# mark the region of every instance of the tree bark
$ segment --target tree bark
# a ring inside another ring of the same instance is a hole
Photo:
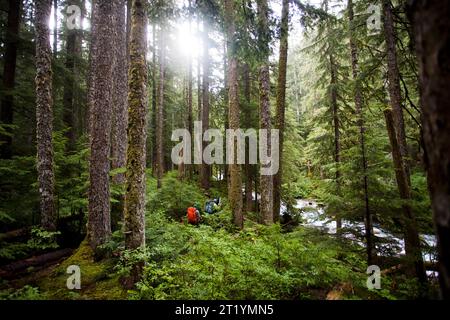
[[[57,48],[58,42],[58,26],[57,22],[58,12],[58,0],[53,0],[53,17],[54,21],[53,36],[53,55],[54,59],[57,59],[58,51],[57,53],[58,46]]]
[[[76,92],[76,86],[78,83],[79,79],[77,79],[77,67],[76,62],[81,59],[82,39],[80,30],[76,29],[69,30],[67,27],[66,50],[65,73],[64,80],[63,103],[63,120],[65,125],[68,129],[66,135],[68,142],[66,150],[70,152],[74,150],[76,142],[76,122],[75,115],[76,113],[74,99],[74,92]],[[81,1],[73,2],[81,8]]]
[[[9,0],[8,20],[7,25],[4,57],[3,82],[3,86],[4,94],[1,103],[0,120],[0,124],[7,125],[13,125],[14,103],[14,97],[13,92],[15,85],[17,54],[19,35],[19,30],[21,18],[21,13],[22,1],[16,0]],[[12,136],[0,136],[0,159],[10,159],[12,156]]]
[[[125,168],[126,164],[127,138],[128,114],[128,104],[127,100],[128,90],[128,65],[127,42],[126,19],[125,0],[119,0],[114,9],[114,25],[116,38],[114,40],[114,55],[113,84],[114,88],[113,93],[113,115],[111,139],[112,141],[112,169]],[[114,176],[113,182],[120,184],[125,182],[125,174],[121,173]]]
[[[224,47],[223,51],[224,55],[223,61],[224,77],[224,89],[225,93],[224,97],[225,109],[225,121],[224,125],[225,131],[230,128],[229,127],[228,107],[229,103],[228,95],[229,91],[228,78],[228,61],[227,40],[225,39],[224,43]],[[226,162],[224,165],[224,178],[226,182],[228,191],[230,188],[229,170],[229,166]],[[224,145],[224,154],[226,154],[226,145]]]
[[[115,31],[113,27],[113,13],[114,5],[112,1],[106,0],[95,0],[94,4],[96,7],[93,12],[97,15],[93,19],[93,42],[90,49],[94,51],[91,63],[92,87],[90,107],[91,117],[91,132],[90,147],[91,151],[90,162],[90,184],[88,198],[88,238],[90,246],[94,249],[108,241],[111,235],[109,179],[110,163],[109,159],[111,142],[110,141],[112,114],[113,70],[109,55],[113,50]]]
[[[90,140],[91,139],[92,125],[92,104],[94,101],[94,92],[95,84],[93,80],[94,78],[94,68],[93,64],[96,59],[95,54],[94,45],[96,42],[97,30],[96,32],[97,25],[96,21],[97,17],[97,12],[96,14],[97,7],[96,0],[92,0],[91,7],[91,28],[90,35],[89,58],[88,57],[89,63],[87,82],[87,113],[86,118],[87,128],[87,132]]]
[[[357,117],[357,122],[359,130],[359,140],[361,156],[361,162],[363,178],[364,201],[365,215],[364,213],[365,229],[365,233],[368,265],[373,265],[373,259],[376,254],[373,242],[373,225],[369,202],[368,185],[367,160],[365,142],[365,128],[363,110],[363,99],[359,79],[358,80],[359,74],[358,49],[355,42],[354,33],[354,17],[353,0],[348,0],[349,33],[349,41],[351,57],[352,74],[354,83],[354,89],[353,94],[354,96],[355,110]]]
[[[408,272],[413,275],[415,274],[422,284],[426,283],[426,276],[420,246],[420,240],[415,216],[411,207],[407,202],[411,200],[410,181],[410,170],[407,162],[408,156],[401,98],[400,77],[397,60],[396,35],[391,4],[389,0],[383,0],[383,20],[386,45],[388,88],[390,98],[391,112],[386,111],[386,121],[392,149],[398,187],[401,199],[406,203],[402,206],[403,214],[403,219],[402,219],[405,237],[405,251],[410,260]],[[392,114],[392,123],[390,123],[389,114]]]
[[[40,269],[51,263],[53,264],[71,255],[74,250],[70,248],[65,248],[59,250],[46,253],[37,256],[33,256],[25,259],[13,262],[0,268],[0,276],[4,279],[17,279],[19,275],[23,276],[23,274],[27,273],[31,269],[33,273],[37,272]]]
[[[449,88],[450,78],[450,19],[450,3],[446,1],[431,1],[415,0],[409,9],[414,28],[415,42],[420,69],[421,101],[425,148],[425,161],[427,169],[429,190],[431,195],[435,226],[438,241],[439,263],[439,277],[442,295],[443,299],[450,300],[450,162],[450,92]]]
[[[131,26],[131,16],[132,4],[132,0],[126,0],[126,39],[127,39],[126,43],[127,49],[126,47],[127,59],[129,65],[130,59],[130,46]]]
[[[271,147],[270,132],[271,128],[270,111],[270,90],[269,67],[270,66],[266,65],[260,68],[260,109],[260,129],[267,130],[267,135],[268,151],[270,154]],[[266,224],[270,224],[274,221],[273,204],[273,177],[271,176],[260,174],[260,187],[261,203],[260,208],[262,223]]]
[[[203,69],[202,92],[202,111],[201,115],[202,123],[202,135],[209,129],[209,112],[210,114],[209,106],[210,102],[209,95],[209,84],[210,78],[209,71],[210,73],[209,51],[210,41],[208,31],[208,21],[207,17],[209,13],[205,11],[203,14],[204,23],[203,21]],[[203,161],[201,167],[201,175],[200,179],[202,188],[206,190],[210,189],[210,166]],[[207,147],[207,142],[202,140],[202,146],[203,150]]]
[[[383,16],[384,32],[386,43],[387,74],[388,80],[388,88],[390,96],[390,103],[392,108],[395,126],[397,129],[397,138],[402,156],[408,183],[410,186],[410,169],[408,163],[408,149],[407,145],[403,112],[402,105],[402,100],[400,82],[400,76],[397,57],[396,41],[397,35],[394,24],[392,9],[390,0],[383,0],[383,10],[384,14]]]
[[[187,91],[187,102],[188,110],[187,127],[191,137],[192,137],[193,131],[193,87],[192,64],[192,55],[190,54],[189,53],[188,60]],[[192,169],[193,169],[191,165],[188,165],[188,169],[187,167],[189,178],[192,178]],[[191,17],[189,17],[189,29],[191,33],[192,31],[192,26]],[[189,0],[189,9],[191,9],[191,3]]]
[[[268,9],[269,11],[267,0],[257,0],[258,12],[259,40],[261,56],[261,60],[259,68],[259,83],[260,105],[260,129],[267,131],[267,148],[269,155],[271,151],[271,131],[270,92],[269,56],[270,52],[269,45],[270,30],[268,24]],[[267,224],[272,223],[274,219],[273,208],[273,177],[261,173],[260,178],[260,182],[261,204],[260,208],[261,216],[261,222]],[[265,165],[264,164],[260,164],[261,168]]]
[[[50,17],[51,11],[51,0],[36,0],[36,67],[37,71],[35,80],[36,88],[36,117],[37,125],[36,129],[37,145],[37,161],[38,183],[40,198],[41,225],[44,229],[52,231],[56,229],[56,219],[54,197],[54,165],[52,139],[53,119],[52,80],[52,53],[50,45],[50,31],[47,23]]]
[[[202,121],[202,114],[201,116],[202,108],[202,79],[201,68],[202,60],[201,53],[199,53],[197,59],[197,97],[198,117],[198,121]],[[200,33],[200,23],[198,19],[197,22],[197,32]]]
[[[404,166],[400,146],[397,140],[397,136],[393,114],[392,110],[386,108],[385,113],[386,125],[392,149],[392,153],[396,178],[400,197],[405,202],[402,206],[403,216],[401,220],[404,228],[405,246],[405,251],[408,258],[408,266],[407,271],[409,275],[415,275],[422,284],[426,283],[426,277],[420,245],[420,240],[415,217],[411,205],[407,202],[411,201],[411,192]]]
[[[129,93],[128,97],[129,111],[128,139],[127,160],[127,171],[125,205],[125,243],[127,249],[136,249],[145,245],[145,199],[146,181],[145,177],[146,159],[147,99],[147,80],[146,49],[146,18],[145,1],[141,0],[134,0],[132,8],[131,23],[130,61],[129,72]]]
[[[228,98],[229,104],[229,128],[236,131],[240,125],[239,95],[238,90],[237,65],[238,65],[236,47],[236,40],[235,18],[234,13],[235,11],[234,0],[224,0],[225,10],[225,15],[227,34],[228,73],[228,78],[229,94]],[[238,165],[234,158],[229,167],[230,175],[230,186],[228,191],[228,195],[234,223],[237,228],[242,229],[243,225],[242,200],[242,190],[241,169],[239,163]],[[237,154],[237,145],[234,140],[233,143],[234,154]]]
[[[245,196],[244,194],[245,202],[245,210],[248,212],[253,210],[252,194],[253,190],[252,173],[252,167],[250,163],[249,154],[249,143],[250,142],[246,141],[246,155],[245,164],[244,168],[246,181],[245,184]],[[250,75],[250,68],[248,64],[244,63],[242,68],[243,72],[242,78],[243,76],[244,95],[246,104],[245,113],[245,117],[246,127],[250,129],[251,121],[251,98]]]
[[[277,89],[276,112],[276,121],[275,125],[279,132],[279,171],[273,176],[273,182],[274,222],[278,221],[280,216],[281,198],[282,172],[282,161],[284,140],[285,120],[286,98],[286,77],[287,69],[288,47],[289,23],[289,0],[283,0],[282,5],[281,30],[280,39],[279,64]]]
[[[330,101],[332,114],[333,118],[334,138],[334,151],[335,173],[336,193],[339,197],[341,193],[341,183],[340,181],[341,175],[340,167],[341,157],[340,126],[340,119],[339,108],[337,99],[338,95],[337,90],[337,67],[336,63],[335,58],[331,53],[329,57],[330,67]],[[336,213],[336,228],[338,232],[342,228],[342,221],[338,213]]]
[[[163,149],[164,151],[163,139],[164,103],[165,77],[165,32],[164,28],[161,29],[159,38],[160,42],[160,59],[159,63],[160,65],[159,75],[160,73],[159,82],[159,90],[158,97],[159,99],[156,112],[156,143],[157,159],[156,163],[157,181],[157,188],[161,188],[162,184],[162,179],[164,168],[164,156]]]
[[[152,152],[151,156],[152,164],[152,174],[155,178],[157,174],[156,170],[157,166],[156,129],[156,118],[158,99],[157,93],[158,89],[157,75],[158,71],[157,60],[157,56],[156,54],[158,50],[157,47],[157,41],[156,34],[157,34],[155,21],[152,24],[152,43],[153,47],[152,62],[152,100],[151,123],[150,133],[152,145]]]

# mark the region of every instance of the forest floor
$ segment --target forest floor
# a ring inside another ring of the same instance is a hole
[[[194,202],[204,202],[205,196],[196,185],[180,181],[170,176],[164,179],[163,189],[148,193],[146,249],[133,252],[124,250],[122,233],[118,230],[114,232],[111,242],[104,247],[107,258],[95,262],[93,253],[86,240],[68,257],[46,266],[40,270],[28,269],[26,273],[8,280],[0,280],[0,299],[99,299],[103,300],[128,299],[285,299],[289,300],[310,299],[318,300],[329,299],[405,299],[414,297],[416,290],[415,283],[407,279],[399,272],[383,276],[381,290],[367,290],[365,250],[348,239],[333,236],[310,227],[300,225],[283,228],[278,224],[271,226],[263,226],[253,222],[257,220],[257,215],[248,215],[243,231],[236,230],[231,223],[231,214],[226,208],[227,199],[223,196],[224,210],[214,215],[205,215],[201,226],[195,227],[180,222],[187,206]],[[145,261],[142,277],[133,290],[128,290],[121,284],[136,261]],[[81,274],[81,290],[71,290],[67,289],[68,266],[80,266]],[[156,190],[154,179],[149,179],[149,190]],[[224,196],[220,189],[212,189],[212,195]]]

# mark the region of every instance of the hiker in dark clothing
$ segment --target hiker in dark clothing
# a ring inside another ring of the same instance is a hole
[[[219,211],[220,209],[220,198],[215,198],[217,199],[210,200],[206,202],[205,208],[205,212],[209,214],[213,214]]]

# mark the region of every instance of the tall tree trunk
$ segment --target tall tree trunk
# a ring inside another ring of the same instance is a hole
[[[0,120],[0,124],[7,125],[13,125],[14,101],[14,97],[13,92],[15,85],[17,55],[17,51],[19,36],[19,29],[21,17],[21,11],[22,1],[16,0],[9,0],[8,20],[7,25],[4,57],[3,86],[4,94],[1,103]],[[12,156],[12,136],[0,136],[0,158],[5,159],[10,159]]]
[[[249,150],[249,143],[250,142],[246,141],[246,155],[245,164],[244,168],[246,181],[245,184],[245,209],[247,212],[252,211],[253,204],[252,199],[253,186],[252,177],[252,167],[250,163]],[[250,75],[250,68],[248,64],[244,63],[242,68],[243,74],[244,95],[246,104],[245,111],[245,119],[246,127],[250,129],[251,123],[251,98]]]
[[[97,31],[96,32],[97,24],[95,19],[97,19],[97,15],[96,11],[98,6],[96,2],[98,0],[92,0],[91,7],[91,30],[90,35],[89,58],[89,64],[87,80],[87,113],[86,118],[87,128],[87,132],[90,139],[91,139],[92,125],[92,105],[94,101],[94,91],[95,87],[94,76],[94,68],[93,64],[96,59],[94,45],[96,43]]]
[[[202,135],[209,129],[209,101],[210,103],[209,94],[209,84],[210,78],[209,71],[210,73],[209,51],[210,41],[208,31],[209,26],[208,25],[207,12],[202,13],[204,17],[203,28],[203,69],[202,92],[202,111],[201,115],[202,125]],[[202,188],[206,190],[210,189],[210,166],[203,161],[201,167],[201,175],[200,179]],[[203,150],[207,147],[207,142],[202,140],[202,148]]]
[[[187,128],[189,132],[191,137],[193,136],[193,90],[192,59],[192,57],[190,50],[187,58],[188,60],[187,83],[187,97],[186,95],[187,101]],[[188,1],[189,5],[189,33],[192,33],[192,13],[191,0]],[[185,164],[187,170],[189,178],[192,179],[192,165]],[[192,153],[192,147],[191,149],[191,155]]]
[[[197,117],[198,121],[202,121],[202,76],[201,72],[202,58],[201,52],[199,50],[197,57],[197,109],[198,115]],[[200,21],[198,17],[197,20],[197,36],[200,37]],[[201,172],[201,164],[196,166],[196,173],[197,171],[200,178]]]
[[[36,67],[37,71],[35,80],[36,88],[36,115],[37,125],[36,129],[37,145],[37,161],[38,183],[40,198],[41,226],[47,230],[56,230],[56,219],[54,197],[54,165],[52,140],[53,118],[52,81],[52,53],[50,45],[50,31],[47,23],[50,17],[51,11],[51,0],[36,0]]]
[[[109,240],[111,234],[109,177],[110,165],[109,157],[111,144],[110,139],[112,114],[113,70],[109,55],[113,50],[113,41],[116,31],[113,27],[113,13],[114,3],[108,0],[95,0],[95,13],[93,30],[94,34],[91,50],[93,50],[91,66],[93,88],[90,105],[91,119],[91,132],[90,147],[91,151],[90,162],[90,185],[88,199],[89,203],[88,228],[88,238],[90,246],[94,249]]]
[[[341,174],[340,170],[341,154],[340,129],[340,120],[338,103],[337,99],[338,95],[337,90],[337,67],[335,59],[332,53],[329,57],[330,61],[331,80],[330,83],[330,100],[332,113],[333,117],[334,137],[334,151],[335,171],[336,194],[340,197],[340,182]],[[339,232],[342,226],[342,222],[338,212],[336,214],[336,228]]]
[[[152,44],[153,48],[152,59],[152,104],[151,121],[151,125],[150,134],[152,142],[152,152],[151,156],[152,164],[152,175],[156,177],[157,173],[156,170],[157,166],[156,129],[156,124],[157,102],[158,104],[157,97],[158,84],[157,81],[157,72],[158,72],[156,55],[157,51],[157,41],[156,34],[157,34],[155,21],[152,24]]]
[[[223,61],[224,77],[224,88],[225,92],[224,101],[226,107],[225,108],[225,121],[224,126],[225,131],[230,128],[229,127],[228,108],[229,102],[228,95],[229,91],[228,78],[228,62],[227,41],[225,38],[224,45],[224,49],[223,51],[224,55]],[[226,162],[224,165],[224,178],[227,184],[227,190],[231,189],[230,188],[229,170],[229,166]],[[226,145],[224,145],[224,154],[226,154]]]
[[[198,53],[197,62],[197,96],[198,118],[197,116],[198,121],[201,121],[202,119],[201,113],[202,109],[202,80],[201,82],[202,76],[201,71],[202,57],[200,52]],[[197,33],[200,34],[200,22],[201,21],[197,20]]]
[[[54,21],[53,34],[53,56],[55,60],[57,57],[58,51],[57,53],[58,46],[57,48],[58,42],[58,26],[57,22],[58,14],[58,0],[53,0],[53,17]]]
[[[157,187],[161,189],[162,183],[162,179],[164,168],[164,155],[163,151],[164,149],[163,140],[164,104],[165,77],[165,33],[164,27],[162,27],[159,38],[160,42],[160,58],[159,65],[160,63],[159,80],[159,90],[158,97],[159,99],[156,112],[156,143],[157,159],[156,163],[157,181]]]
[[[285,120],[286,98],[286,78],[287,68],[288,46],[289,24],[289,0],[283,0],[282,5],[281,31],[280,38],[279,64],[276,107],[276,127],[279,131],[279,171],[275,174],[273,182],[274,214],[274,222],[278,221],[280,216],[281,196],[282,174],[282,161],[284,140]]]
[[[131,16],[132,4],[132,0],[126,0],[126,39],[127,37],[126,45],[127,55],[128,65],[130,61],[130,46],[131,26]]]
[[[129,107],[128,142],[127,157],[127,171],[125,205],[125,243],[127,249],[136,249],[145,245],[145,199],[146,181],[145,177],[146,159],[147,99],[147,76],[146,53],[146,13],[144,0],[133,0],[131,20],[131,40],[130,44],[129,89],[128,101]]]
[[[386,44],[387,73],[388,81],[388,88],[390,96],[390,103],[392,108],[395,126],[397,129],[397,138],[402,156],[408,183],[410,186],[410,171],[408,163],[408,150],[407,146],[405,128],[402,105],[402,100],[400,82],[400,75],[398,65],[396,43],[397,34],[395,29],[391,4],[391,0],[382,0],[383,8],[384,16],[383,14],[384,33]]]
[[[269,67],[270,66],[266,65],[260,68],[260,108],[260,129],[267,130],[267,135],[268,151],[270,154],[271,146],[270,133],[271,128],[270,111],[270,90]],[[273,208],[273,176],[260,174],[260,188],[261,202],[260,209],[262,222],[266,224],[272,223],[274,219]]]
[[[81,59],[81,43],[82,39],[80,30],[75,28],[71,30],[67,29],[66,48],[66,57],[65,66],[66,70],[64,78],[63,105],[63,118],[65,126],[69,128],[66,134],[68,140],[67,151],[73,151],[76,143],[76,123],[75,114],[76,114],[74,97],[76,90],[76,86],[78,83],[78,79],[76,79],[77,71],[76,63]],[[75,4],[82,8],[81,1],[76,1]]]
[[[450,90],[448,89],[450,81],[450,19],[450,3],[446,1],[433,1],[415,0],[409,9],[414,28],[416,47],[420,68],[422,119],[426,152],[425,160],[427,168],[429,189],[431,197],[436,231],[438,241],[439,259],[439,274],[442,296],[445,300],[450,300],[450,165]]]
[[[85,35],[84,30],[80,29],[76,48],[77,52],[77,57],[79,57],[75,62],[75,71],[74,76],[76,80],[76,86],[74,98],[74,103],[75,107],[74,109],[76,114],[75,129],[76,136],[77,138],[84,134],[86,127],[85,117],[86,113],[85,100],[82,94],[83,92],[82,85],[83,81],[82,77],[83,47],[83,41],[85,41]],[[84,21],[86,14],[86,0],[80,0],[81,17],[81,21]]]
[[[384,31],[386,42],[386,51],[388,71],[388,89],[390,98],[391,112],[386,112],[386,121],[392,149],[398,187],[401,199],[407,202],[411,200],[410,181],[410,171],[407,162],[408,155],[406,141],[405,128],[401,101],[400,76],[397,61],[396,40],[396,36],[391,5],[389,0],[383,0],[383,17]],[[405,242],[405,250],[410,262],[409,265],[408,273],[416,276],[423,285],[426,281],[426,277],[420,245],[420,240],[415,216],[410,204],[406,203],[402,206],[403,214],[403,223]],[[392,114],[392,124],[390,123],[389,114]]]
[[[271,150],[271,123],[270,100],[270,84],[269,61],[269,57],[270,51],[269,46],[270,32],[268,24],[268,20],[269,10],[267,0],[258,0],[258,16],[260,52],[262,56],[259,68],[259,83],[260,105],[260,129],[268,131],[267,132],[268,153],[270,154]],[[272,223],[274,219],[273,210],[273,177],[268,175],[263,175],[263,170],[261,170],[260,181],[261,203],[260,209],[262,222],[266,224]],[[262,169],[265,164],[261,164]]]
[[[348,0],[349,31],[352,74],[354,83],[354,97],[355,109],[357,116],[357,120],[359,131],[359,139],[361,156],[363,179],[364,200],[365,212],[364,216],[365,226],[365,233],[368,265],[373,265],[373,259],[376,254],[373,242],[373,228],[372,217],[369,204],[368,183],[367,164],[367,160],[365,144],[365,128],[363,110],[363,99],[361,91],[361,87],[358,79],[359,75],[358,50],[354,38],[354,17],[353,0]]]
[[[128,63],[126,21],[125,0],[119,0],[116,5],[114,15],[116,34],[114,41],[114,56],[113,83],[114,87],[113,94],[113,116],[111,140],[112,140],[112,169],[125,168],[126,164],[127,137],[128,115],[128,104],[127,100],[128,90]],[[118,174],[114,176],[113,182],[120,184],[125,182],[125,174]]]
[[[238,63],[237,58],[235,19],[234,13],[235,11],[234,0],[224,0],[225,12],[225,20],[227,32],[226,34],[227,38],[228,70],[228,78],[229,94],[228,98],[229,104],[229,126],[231,130],[237,130],[240,126],[240,118],[237,67]],[[241,169],[239,164],[235,160],[237,159],[231,159],[233,160],[229,167],[230,173],[230,186],[228,192],[229,200],[235,226],[241,229],[243,228],[242,197],[242,190]],[[237,153],[237,143],[232,140],[232,146],[235,156]]]
[[[426,281],[426,276],[420,246],[420,240],[416,220],[413,211],[409,202],[411,201],[411,192],[404,166],[401,151],[400,144],[398,143],[395,123],[392,110],[386,108],[385,114],[387,129],[392,149],[392,153],[397,183],[401,199],[405,202],[402,207],[403,212],[403,216],[401,220],[404,228],[405,245],[405,249],[408,260],[408,267],[407,271],[409,275],[415,275],[423,285]]]
[[[187,80],[187,73],[186,73],[183,78],[183,90],[182,95],[186,110],[187,116],[187,118],[183,112],[180,116],[183,128],[184,128],[189,131],[188,126],[188,120],[187,120],[189,113],[188,90],[187,85],[188,87]],[[182,181],[186,178],[186,165],[183,160],[178,166],[178,179]],[[172,113],[172,132],[174,129],[175,119],[175,114]],[[182,160],[185,151],[184,149],[180,151],[179,155]],[[173,167],[173,161],[171,164],[172,164]]]

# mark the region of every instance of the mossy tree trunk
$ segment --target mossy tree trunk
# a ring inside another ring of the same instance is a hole
[[[244,63],[242,67],[242,77],[244,93],[245,105],[244,114],[246,127],[250,129],[251,123],[251,117],[252,113],[251,106],[251,95],[250,72],[250,67],[248,63]],[[253,188],[252,173],[252,165],[250,164],[249,149],[249,143],[250,142],[246,141],[246,154],[244,170],[245,176],[245,192],[244,196],[245,202],[245,209],[247,212],[252,211],[253,206],[252,197]]]
[[[280,34],[280,43],[278,77],[277,89],[276,112],[276,121],[275,125],[279,132],[279,169],[273,178],[273,182],[274,222],[278,221],[280,216],[281,198],[282,172],[282,160],[284,140],[285,120],[286,98],[286,79],[287,69],[288,47],[289,25],[289,0],[282,0],[282,12]]]
[[[443,299],[450,300],[450,162],[450,90],[448,89],[450,81],[450,1],[430,1],[418,0],[411,2],[412,6],[409,9],[414,28],[416,48],[419,60],[422,107],[422,120],[426,153],[425,160],[427,168],[429,189],[431,197],[438,243],[439,259],[439,277]]]
[[[125,243],[127,249],[136,249],[145,245],[145,201],[146,181],[145,177],[146,159],[147,101],[147,76],[146,53],[146,2],[142,0],[134,0],[132,5],[131,26],[130,55],[129,78],[129,92],[128,96],[129,112],[128,139],[127,162],[127,173],[125,205]]]
[[[128,104],[127,100],[128,88],[128,60],[127,47],[126,14],[125,6],[126,0],[119,0],[116,4],[114,10],[114,27],[116,31],[114,42],[114,54],[113,58],[114,62],[113,77],[113,116],[111,137],[112,149],[111,147],[112,165],[112,169],[125,168],[126,164],[127,136],[128,114]],[[120,184],[125,182],[125,174],[120,173],[114,176],[113,181]]]
[[[419,234],[416,219],[410,203],[411,199],[411,190],[410,171],[408,163],[408,155],[402,106],[402,102],[400,83],[400,76],[397,59],[396,36],[391,1],[383,0],[383,14],[384,34],[386,41],[386,48],[388,87],[391,109],[386,114],[387,127],[390,139],[397,182],[400,198],[406,202],[402,207],[403,215],[401,220],[403,225],[405,242],[405,250],[409,261],[407,272],[411,275],[415,275],[423,285],[426,281],[426,277],[421,250]],[[392,115],[392,129],[390,126],[389,115]]]
[[[258,12],[258,26],[259,32],[258,36],[261,58],[260,56],[259,73],[260,117],[260,129],[267,131],[267,151],[270,155],[271,149],[271,129],[270,84],[269,61],[269,57],[270,51],[269,47],[270,33],[268,22],[269,9],[267,0],[257,0]],[[261,170],[260,181],[261,205],[260,209],[261,217],[261,222],[268,224],[273,223],[273,176],[262,174],[263,170]],[[266,164],[261,163],[261,168]]]
[[[393,117],[396,130],[397,138],[403,160],[403,164],[409,185],[411,184],[410,179],[410,169],[408,163],[409,159],[408,150],[402,104],[402,97],[400,83],[400,73],[398,64],[396,43],[397,35],[394,23],[393,8],[390,0],[382,0],[383,10],[383,15],[384,35],[386,42],[386,57],[387,67],[388,89],[390,98],[390,102],[393,113]]]
[[[164,169],[164,155],[163,132],[164,113],[165,89],[165,45],[165,30],[162,25],[160,32],[159,37],[159,49],[160,53],[159,58],[159,76],[158,101],[156,113],[156,168],[157,184],[157,188],[162,188],[162,180]]]
[[[56,229],[56,219],[54,197],[54,165],[52,139],[53,121],[52,76],[52,53],[50,43],[50,31],[47,23],[50,17],[52,4],[52,0],[36,0],[36,67],[37,71],[35,80],[36,90],[36,117],[37,161],[38,183],[40,199],[41,225],[44,229],[52,231]]]
[[[426,282],[426,278],[422,255],[420,247],[420,241],[417,224],[410,202],[411,200],[411,190],[408,181],[401,154],[400,144],[398,143],[394,117],[391,109],[386,109],[385,112],[386,125],[391,145],[395,172],[400,197],[405,203],[402,205],[403,215],[401,220],[404,228],[405,248],[407,259],[407,265],[406,272],[411,276],[416,276],[419,281],[423,284]]]
[[[235,13],[234,0],[225,0],[225,17],[227,36],[228,73],[228,78],[227,76],[229,91],[228,90],[229,128],[236,131],[240,126],[240,118],[237,68],[238,64],[237,58],[236,45]],[[232,159],[232,164],[229,165],[230,183],[228,194],[230,206],[233,216],[233,221],[236,227],[242,229],[243,225],[242,200],[242,187],[241,168],[239,164],[237,164],[236,159]],[[233,146],[234,154],[237,155],[237,143],[233,141]]]
[[[109,177],[110,165],[110,139],[112,114],[113,72],[113,65],[110,58],[111,53],[114,52],[114,40],[116,31],[113,27],[113,20],[114,2],[105,0],[95,0],[95,4],[93,23],[93,42],[90,47],[93,51],[91,64],[92,88],[90,105],[91,131],[90,148],[91,152],[89,169],[90,173],[90,185],[88,195],[88,237],[89,243],[94,250],[109,240],[111,234]]]

